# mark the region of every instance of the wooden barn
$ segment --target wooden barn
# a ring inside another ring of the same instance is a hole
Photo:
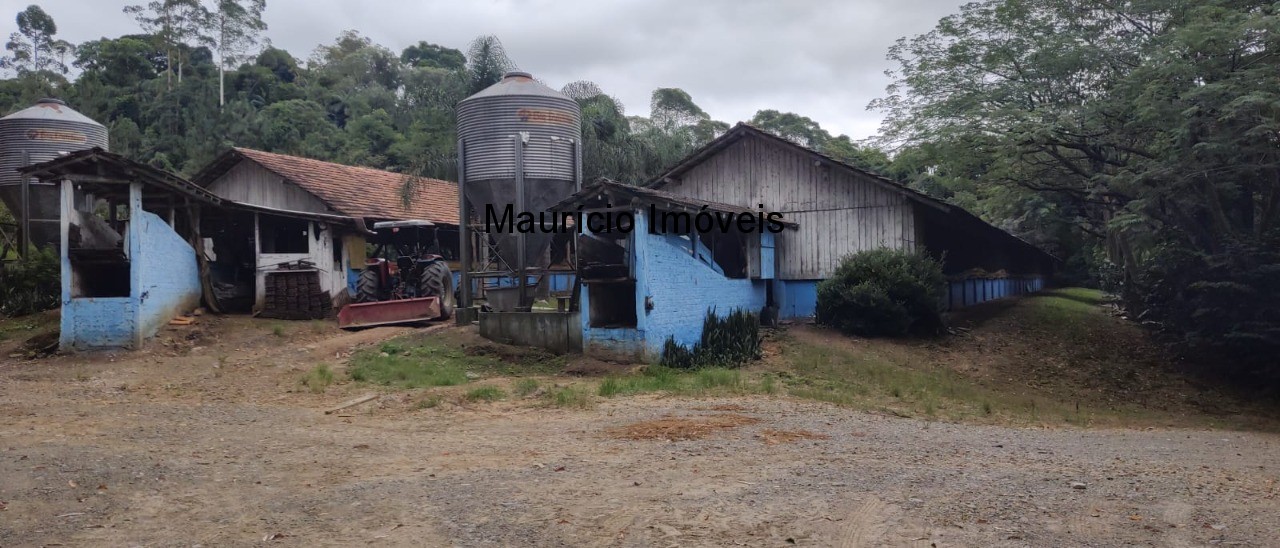
[[[811,316],[814,312],[817,282],[830,276],[845,255],[874,248],[918,249],[940,258],[945,255],[944,270],[951,280],[948,304],[954,308],[1040,289],[1053,270],[1057,259],[1032,245],[988,223],[958,207],[923,195],[898,183],[860,169],[746,124],[738,124],[658,177],[647,187],[695,199],[779,212],[800,228],[777,235],[775,301],[783,317]]]
[[[944,271],[950,278],[947,305],[953,308],[1040,290],[1056,264],[1056,258],[958,208],[753,127],[741,123],[642,187],[600,180],[550,208],[554,213],[609,212],[632,219],[631,229],[583,223],[578,239],[576,268],[580,283],[578,318],[562,330],[524,329],[537,336],[522,338],[518,329],[497,337],[539,345],[549,331],[586,351],[652,361],[658,359],[668,341],[687,346],[699,341],[706,312],[722,315],[738,309],[759,313],[774,308],[781,319],[814,316],[819,282],[833,275],[841,260],[852,253],[880,248],[918,250],[944,259]],[[670,219],[682,213],[752,217],[780,212],[783,226],[776,233],[733,223],[720,230],[669,229]]]
[[[230,309],[249,309],[266,315],[287,318],[316,317],[344,304],[349,297],[349,289],[366,259],[365,237],[375,221],[424,220],[436,224],[441,246],[440,253],[452,262],[457,257],[458,235],[457,183],[418,177],[407,203],[403,191],[407,175],[243,148],[232,148],[195,176],[194,182],[216,196],[242,205],[217,218],[206,219],[210,263],[219,298],[235,304]]]

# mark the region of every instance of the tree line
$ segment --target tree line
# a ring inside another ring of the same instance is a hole
[[[1072,273],[1119,293],[1129,314],[1187,352],[1232,375],[1280,381],[1280,202],[1280,7],[1270,2],[1245,0],[981,0],[940,21],[931,32],[898,41],[889,51],[895,82],[873,106],[884,111],[883,145],[898,148],[894,163],[917,165],[911,182],[946,198],[975,205],[981,214],[1035,240],[1056,239]]]
[[[478,36],[465,51],[423,40],[395,52],[352,30],[317,48],[305,60],[270,45],[262,15],[266,0],[155,0],[123,8],[138,22],[138,33],[74,44],[58,39],[55,20],[36,4],[19,13],[1,65],[12,76],[0,82],[0,105],[7,113],[27,106],[42,96],[60,96],[84,114],[109,126],[112,150],[150,164],[190,175],[232,145],[447,179],[454,178],[456,167],[455,105],[464,98],[492,84],[518,65],[494,36]],[[643,182],[730,126],[712,118],[681,88],[655,89],[647,116],[628,115],[621,102],[589,81],[565,84],[561,90],[583,108],[584,174],[589,178],[606,177],[631,183]],[[843,136],[832,136],[807,117],[764,109],[751,120],[772,131],[802,139],[837,156],[859,162],[878,153]]]

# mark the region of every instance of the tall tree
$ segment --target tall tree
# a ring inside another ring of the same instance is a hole
[[[56,70],[65,74],[67,68],[60,55],[64,55],[70,48],[69,44],[55,39],[57,28],[53,18],[39,6],[33,4],[17,14],[16,20],[18,31],[11,34],[5,46],[10,55],[0,61],[7,68],[12,68],[20,73]]]
[[[449,70],[458,70],[465,67],[467,60],[461,51],[423,41],[419,42],[404,49],[401,55],[401,62],[407,66],[414,67],[435,68]]]
[[[219,84],[219,109],[225,105],[225,74],[227,69],[236,67],[245,60],[249,50],[258,44],[260,34],[268,28],[261,16],[266,7],[266,0],[215,0],[208,19],[210,26],[208,34],[212,37],[214,47],[218,56]]]
[[[167,88],[172,90],[175,65],[178,84],[182,81],[184,65],[191,49],[201,45],[209,45],[213,42],[206,31],[209,27],[211,12],[198,0],[153,0],[145,5],[134,5],[126,6],[123,11],[133,16],[145,32],[154,36],[164,48],[167,68],[166,73]]]
[[[516,65],[507,55],[500,41],[494,36],[488,35],[476,38],[471,44],[467,56],[468,61],[466,66],[469,85],[469,93],[474,94],[498,82],[505,72],[516,69]]]
[[[753,125],[805,147],[820,148],[830,138],[830,134],[821,128],[819,123],[808,117],[788,112],[782,112],[771,109],[759,110],[749,122]]]

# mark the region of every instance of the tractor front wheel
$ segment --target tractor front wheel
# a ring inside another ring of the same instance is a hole
[[[423,268],[419,286],[419,295],[437,297],[440,302],[440,319],[447,319],[451,316],[455,306],[454,297],[453,278],[447,264],[443,260],[438,260],[427,265]]]
[[[369,268],[361,272],[357,281],[355,300],[358,303],[376,302],[380,300],[379,296],[380,294],[379,288],[380,282],[378,273],[375,269]]]

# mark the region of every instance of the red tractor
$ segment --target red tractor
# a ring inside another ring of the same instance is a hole
[[[339,325],[344,328],[426,321],[450,318],[455,305],[453,275],[441,254],[434,224],[428,221],[412,220],[374,223],[374,235],[368,239],[375,247],[357,281],[354,303],[343,308],[339,314]]]

